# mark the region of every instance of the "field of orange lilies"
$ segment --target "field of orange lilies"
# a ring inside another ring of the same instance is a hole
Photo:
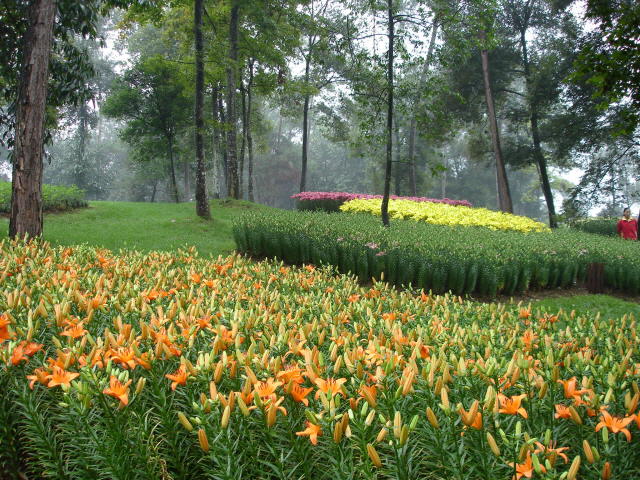
[[[640,356],[635,318],[606,321],[567,314],[543,315],[524,306],[479,305],[454,296],[416,295],[379,283],[363,288],[354,279],[310,266],[294,268],[273,262],[254,262],[241,257],[202,259],[193,251],[138,253],[115,253],[88,247],[52,248],[46,244],[15,244],[4,241],[0,251],[0,478],[124,479],[593,479],[640,478]]]

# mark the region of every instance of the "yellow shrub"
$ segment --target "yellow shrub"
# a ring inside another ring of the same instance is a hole
[[[435,224],[451,226],[481,226],[496,230],[511,230],[523,232],[540,232],[549,231],[548,227],[542,223],[526,217],[480,208],[473,208],[425,202],[416,202],[408,200],[389,200],[389,213],[391,218],[404,219],[410,219]],[[381,215],[381,199],[356,199],[345,203],[340,207],[340,211],[356,213],[360,212]]]

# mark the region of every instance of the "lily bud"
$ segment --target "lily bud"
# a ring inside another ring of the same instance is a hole
[[[178,417],[179,421],[186,430],[190,432],[194,429],[191,423],[187,418],[182,412],[178,412]]]
[[[223,414],[221,420],[221,427],[222,429],[226,429],[228,425],[230,416],[230,409],[228,405],[224,408]]]
[[[499,448],[495,439],[490,432],[486,432],[487,441],[492,452],[496,457],[499,457],[501,453]]]
[[[199,443],[201,447],[204,452],[209,452],[210,447],[206,433],[201,427],[198,431],[198,437]]]
[[[436,416],[433,411],[430,407],[427,407],[426,413],[427,417],[428,420],[432,427],[436,429],[439,429],[439,423]]]
[[[380,468],[382,465],[380,458],[375,448],[372,444],[367,444],[367,451],[368,455],[375,467]]]
[[[567,479],[568,480],[575,480],[581,463],[581,458],[578,454],[574,459],[572,463],[568,472]]]

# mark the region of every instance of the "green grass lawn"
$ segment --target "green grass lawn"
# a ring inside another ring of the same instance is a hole
[[[231,231],[233,218],[241,211],[248,209],[265,209],[269,207],[242,201],[216,201],[211,202],[212,221],[205,221],[196,216],[194,203],[179,203],[90,202],[89,208],[76,210],[70,213],[46,214],[44,222],[44,238],[55,245],[71,245],[84,243],[116,250],[123,248],[143,250],[173,250],[186,245],[196,247],[201,255],[213,254],[214,256],[231,253],[235,247]],[[8,218],[0,218],[0,239],[6,238],[8,231]]]
[[[540,308],[540,311],[555,314],[562,309],[567,315],[574,309],[577,316],[583,316],[594,317],[598,311],[603,319],[615,318],[620,318],[624,315],[633,314],[636,319],[640,317],[640,304],[627,301],[614,297],[606,295],[576,295],[572,296],[547,298],[530,303],[533,311]]]

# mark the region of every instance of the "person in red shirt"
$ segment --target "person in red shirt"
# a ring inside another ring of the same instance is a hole
[[[634,219],[630,219],[630,210],[628,207],[623,210],[623,218],[618,222],[617,227],[617,231],[620,237],[620,238],[630,240],[637,240],[638,236],[638,222]]]

